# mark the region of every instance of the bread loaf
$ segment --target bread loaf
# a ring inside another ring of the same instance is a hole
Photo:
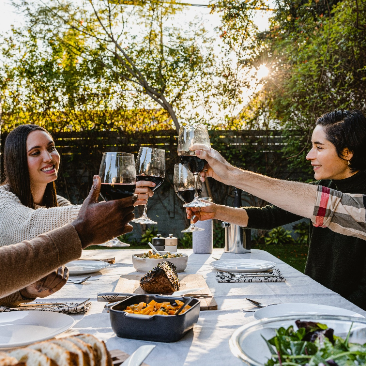
[[[79,334],[79,335],[57,339],[53,339],[46,341],[34,343],[26,348],[17,349],[7,353],[0,351],[0,366],[112,366],[112,361],[104,342],[89,334]]]
[[[180,285],[175,265],[169,261],[165,261],[160,263],[154,268],[141,278],[140,283],[141,288],[147,293],[168,294],[172,293],[179,290]]]
[[[10,356],[15,358],[19,361],[17,362],[23,363],[28,366],[56,366],[56,365],[50,358],[38,351],[28,348],[23,348],[21,349],[17,349],[8,353],[9,355]]]

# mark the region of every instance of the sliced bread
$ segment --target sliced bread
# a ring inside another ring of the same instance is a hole
[[[76,356],[76,361],[78,366],[90,366],[89,358],[88,354],[84,352],[81,348],[70,341],[66,338],[63,338],[59,339],[55,339],[51,341],[53,343],[58,345],[62,347],[71,353],[71,354]]]
[[[28,348],[20,348],[22,349],[17,349],[10,352],[7,354],[11,357],[17,359],[18,363],[24,363],[28,366],[56,366],[54,362],[48,357],[40,352],[39,351]]]
[[[90,366],[96,366],[96,364],[94,352],[92,346],[88,344],[82,340],[78,338],[71,336],[70,336],[66,339],[73,343],[81,349],[88,355],[88,359]]]
[[[110,366],[112,365],[112,361],[109,353],[104,342],[99,340],[99,339],[92,335],[88,334],[81,334],[74,336],[79,339],[80,339],[91,346],[92,346],[94,353],[96,361],[95,365],[98,366]]]
[[[71,353],[64,348],[60,346],[49,341],[45,341],[41,342],[35,343],[29,346],[29,348],[39,351],[51,359],[59,366],[78,366],[77,360],[77,356]]]

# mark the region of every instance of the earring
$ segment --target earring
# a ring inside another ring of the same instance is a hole
[[[350,166],[350,160],[348,160],[348,166]]]

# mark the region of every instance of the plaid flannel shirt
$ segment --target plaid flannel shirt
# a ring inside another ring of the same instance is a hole
[[[353,236],[361,239],[366,240],[366,196],[361,194],[350,194],[344,193],[322,186],[318,186],[316,201],[312,217],[311,219],[314,226],[319,227],[328,228],[335,232],[349,236]]]

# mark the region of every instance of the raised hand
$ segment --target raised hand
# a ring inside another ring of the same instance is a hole
[[[101,181],[99,176],[94,176],[93,181],[93,185],[88,196],[85,200],[81,208],[77,219],[72,223],[79,234],[83,249],[90,245],[100,244],[118,236],[132,231],[132,226],[128,224],[134,217],[133,211],[135,202],[137,198],[136,196],[129,197],[117,200],[112,200],[105,202],[98,202],[101,185]]]
[[[134,206],[142,205],[146,205],[148,201],[149,198],[153,196],[154,192],[148,187],[155,187],[156,185],[154,182],[141,180],[136,182],[136,187],[135,194],[137,195],[137,199],[135,203],[134,202]]]
[[[203,221],[215,218],[217,210],[217,205],[213,203],[212,202],[209,206],[203,207],[188,207],[186,208],[187,218],[189,219],[193,219],[193,223],[195,223],[198,221]]]
[[[190,150],[195,151],[196,156],[207,161],[207,163],[204,170],[200,173],[200,177],[201,181],[204,181],[206,177],[211,177],[221,182],[224,182],[228,174],[228,171],[233,169],[233,166],[226,161],[219,152],[215,150],[204,145],[199,144],[195,144],[190,147]]]

